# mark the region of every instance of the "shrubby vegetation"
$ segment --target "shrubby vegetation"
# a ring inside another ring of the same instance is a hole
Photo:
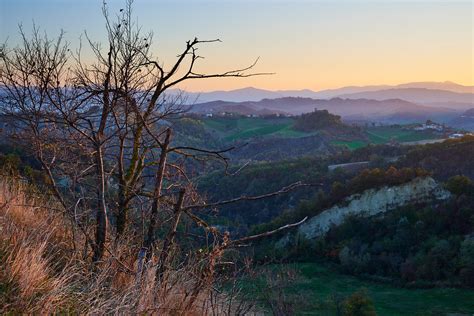
[[[261,163],[249,166],[243,169],[237,175],[227,175],[221,171],[215,172],[200,178],[198,183],[198,187],[201,192],[206,192],[210,200],[228,199],[241,195],[258,195],[267,193],[300,180],[307,181],[314,179],[320,180],[325,172],[326,167],[316,159],[307,158],[295,161],[291,161],[270,163]],[[247,230],[250,225],[267,221],[278,215],[282,210],[282,208],[297,204],[300,199],[311,194],[312,189],[304,188],[290,193],[250,203],[244,201],[234,205],[225,206],[220,209],[220,216],[230,220],[229,227],[231,229]]]
[[[21,175],[22,176],[32,183],[36,184],[40,184],[48,182],[46,175],[41,171],[41,167],[37,160],[30,156],[26,154],[24,150],[21,147],[4,144],[0,144],[0,170],[1,174],[8,176],[13,176],[13,177]]]
[[[176,134],[176,143],[185,145],[190,146],[206,146],[206,148],[223,148],[222,141],[217,138],[208,131],[202,121],[198,119],[191,116],[186,116],[172,120],[173,127]]]
[[[474,156],[474,136],[466,136],[459,139],[450,139],[441,143],[429,144],[422,146],[416,146],[412,148],[396,162],[398,166],[419,167],[426,169],[432,172],[434,177],[441,180],[446,180],[452,176],[458,174],[462,174],[474,179],[474,170],[473,166]]]

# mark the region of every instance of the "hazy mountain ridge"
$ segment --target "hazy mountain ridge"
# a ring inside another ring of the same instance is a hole
[[[431,92],[425,90],[440,90],[462,94],[466,93],[471,94],[471,98],[466,101],[465,97],[461,97],[462,101],[457,101],[458,97],[453,94],[449,95],[457,100],[448,99],[451,102],[461,102],[474,103],[472,96],[474,93],[474,86],[466,86],[447,81],[445,82],[417,82],[394,85],[349,86],[333,89],[328,89],[317,91],[307,89],[299,90],[281,90],[273,91],[251,87],[227,91],[216,91],[197,93],[199,92],[183,92],[188,98],[188,102],[193,103],[201,103],[220,100],[221,101],[237,102],[252,101],[259,101],[266,98],[271,99],[286,97],[300,97],[318,99],[326,99],[358,93],[362,93],[373,92],[383,90],[395,90],[391,93],[396,93],[400,89],[423,89],[426,94]],[[436,98],[426,102],[442,102],[445,100],[439,100]],[[179,90],[172,90],[169,94],[177,94]],[[392,98],[399,98],[404,99],[400,95],[389,97]],[[408,100],[406,101],[421,102],[418,98],[416,101]],[[359,97],[371,98],[372,97],[360,96]]]
[[[474,93],[461,93],[444,90],[421,88],[396,88],[394,89],[389,89],[354,93],[341,95],[340,97],[352,99],[365,98],[377,100],[383,100],[397,98],[416,103],[448,102],[463,103],[474,103]]]

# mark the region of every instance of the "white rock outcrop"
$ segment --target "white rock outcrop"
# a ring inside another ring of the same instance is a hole
[[[332,225],[338,225],[342,224],[346,217],[352,215],[367,217],[387,212],[406,205],[434,200],[442,200],[450,197],[450,193],[442,188],[432,177],[424,177],[422,178],[417,178],[403,185],[397,186],[366,190],[361,194],[352,195],[345,200],[344,206],[337,205],[325,210],[318,215],[311,218],[298,228],[298,233],[307,239],[310,239],[322,236],[328,232]],[[285,236],[280,243],[284,243]]]

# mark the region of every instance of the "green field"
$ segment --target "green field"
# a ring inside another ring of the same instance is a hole
[[[363,140],[355,140],[353,141],[333,141],[333,144],[339,145],[346,146],[348,149],[353,150],[364,147],[369,143]]]
[[[388,284],[362,280],[352,276],[341,274],[334,269],[324,265],[315,263],[304,263],[289,265],[276,265],[271,268],[278,269],[285,266],[298,271],[299,275],[294,282],[284,289],[286,299],[294,299],[301,302],[295,309],[296,314],[303,315],[335,315],[332,300],[334,296],[345,297],[358,290],[365,289],[374,303],[378,315],[445,315],[449,313],[458,313],[470,315],[474,313],[474,291],[465,289],[436,288],[432,289],[410,289],[395,287]],[[263,299],[268,292],[264,285],[266,281],[260,280],[251,284],[245,284],[245,288],[257,297]]]
[[[292,129],[294,119],[290,118],[270,118],[272,119],[264,118],[213,118],[203,120],[204,124],[211,129],[218,132],[223,139],[227,141],[234,141],[266,136],[293,137],[300,137],[309,135],[308,133],[300,132]]]
[[[370,143],[375,144],[384,144],[389,142],[393,140],[400,143],[411,142],[440,138],[440,136],[435,134],[430,131],[422,131],[408,130],[401,127],[385,126],[380,127],[371,127],[366,130],[367,140],[338,141],[334,141],[333,143],[339,145],[345,145],[348,149],[353,150],[366,146]]]
[[[409,130],[399,127],[395,127],[385,126],[383,127],[375,127],[367,129],[367,134],[371,143],[377,144],[381,144],[386,143],[392,140],[392,139],[400,143],[418,141],[430,139],[439,138],[440,136],[435,134],[430,131],[421,131]]]

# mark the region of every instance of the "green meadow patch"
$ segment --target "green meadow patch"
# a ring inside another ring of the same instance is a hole
[[[396,287],[388,284],[364,280],[353,276],[342,274],[333,268],[319,263],[301,263],[297,264],[276,265],[266,268],[285,271],[286,267],[297,272],[299,276],[283,288],[283,297],[289,300],[299,301],[300,303],[293,307],[296,315],[336,315],[336,300],[347,297],[353,293],[361,290],[365,291],[374,303],[377,314],[386,316],[405,315],[445,315],[451,313],[465,314],[470,315],[474,313],[474,290],[443,288],[421,289],[412,289]],[[255,280],[243,282],[245,293],[255,297],[261,302],[261,306],[265,308],[269,290],[266,286],[266,280],[262,277]]]
[[[302,137],[310,135],[309,133],[300,132],[293,129],[294,119],[290,118],[231,118],[219,117],[217,118],[208,118],[203,120],[206,127],[218,132],[223,139],[227,141],[233,141],[242,140],[259,137],[275,136],[292,138],[293,137]]]
[[[441,136],[435,134],[430,131],[417,131],[396,126],[397,127],[389,126],[378,127],[368,128],[367,133],[369,139],[371,143],[377,144],[381,144],[389,142],[393,140],[401,143],[406,142],[420,141],[423,140],[439,138]]]
[[[360,140],[356,140],[352,141],[337,141],[331,142],[336,145],[346,146],[349,150],[353,150],[364,147],[368,144],[366,141]]]
[[[331,142],[336,145],[346,146],[350,151],[364,147],[370,143],[375,144],[385,144],[394,141],[401,143],[428,140],[440,138],[440,135],[435,134],[431,131],[417,131],[399,126],[383,126],[379,127],[373,127],[367,128],[365,132],[368,140],[349,140],[351,141],[340,140]]]

